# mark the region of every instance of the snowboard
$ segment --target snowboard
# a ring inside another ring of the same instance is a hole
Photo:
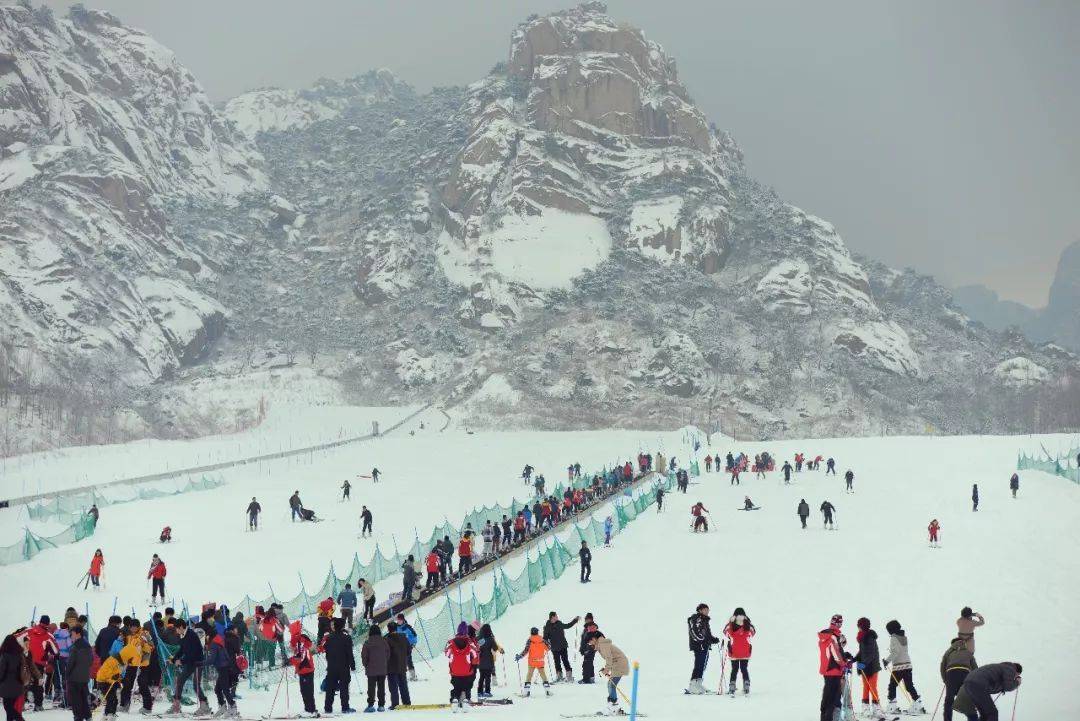
[[[624,717],[629,716],[629,713],[621,709],[617,714],[609,714],[603,711],[597,711],[591,714],[560,714],[560,718],[590,718],[612,716]],[[636,713],[636,717],[643,718],[647,717],[647,714],[640,713]]]
[[[740,507],[736,510],[745,511],[754,511],[759,510],[763,507],[761,506],[756,506],[749,508],[744,507]]]

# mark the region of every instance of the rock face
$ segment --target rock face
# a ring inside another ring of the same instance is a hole
[[[45,8],[0,7],[0,220],[0,324],[6,341],[44,355],[47,365],[61,364],[73,356],[107,355],[133,383],[163,377],[203,356],[224,328],[225,310],[199,287],[213,277],[220,250],[192,248],[178,239],[170,228],[168,206],[172,203],[226,204],[243,194],[267,186],[259,156],[214,110],[195,79],[166,48],[105,13],[74,8],[67,19],[55,19]]]
[[[1049,301],[1037,324],[1037,333],[1044,339],[1057,341],[1080,352],[1080,241],[1076,241],[1063,251],[1050,291]]]

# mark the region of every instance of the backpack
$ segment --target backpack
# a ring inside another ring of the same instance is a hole
[[[240,673],[244,672],[248,669],[249,665],[249,661],[245,655],[241,653],[235,656],[235,662],[236,666]]]

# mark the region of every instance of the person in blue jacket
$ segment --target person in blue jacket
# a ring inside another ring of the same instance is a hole
[[[338,595],[336,600],[340,608],[340,612],[341,616],[345,621],[349,629],[353,629],[353,616],[355,608],[357,604],[357,596],[350,583],[346,583],[344,588]]]

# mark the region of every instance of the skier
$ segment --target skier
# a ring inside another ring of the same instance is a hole
[[[657,511],[658,513],[662,512],[663,506],[663,500],[665,492],[663,488],[658,486],[656,490],[655,495],[657,506]]]
[[[172,539],[171,534],[171,526],[165,526],[159,535],[159,543],[170,543]]]
[[[103,573],[105,562],[101,549],[96,549],[92,558],[88,572],[90,583],[96,588],[100,588],[100,580]]]
[[[797,509],[797,515],[800,517],[802,529],[807,529],[807,519],[810,513],[810,509],[805,499],[801,499]]]
[[[979,502],[979,493],[977,484],[973,484],[972,489],[972,497],[971,495],[973,506],[972,511],[977,513]]]
[[[397,622],[389,621],[387,625],[387,633],[385,637],[389,649],[388,670],[387,679],[390,695],[390,702],[389,711],[397,708],[399,704],[411,705],[411,697],[408,685],[408,660],[411,650],[410,644],[408,639]]]
[[[530,464],[526,464],[523,470],[521,475],[524,481],[525,485],[529,485],[531,479],[531,475],[534,468]]]
[[[993,695],[1017,690],[1021,683],[1022,665],[1015,662],[1003,662],[983,666],[969,673],[953,703],[953,710],[965,714],[969,721],[997,721],[998,714]]]
[[[744,506],[742,510],[749,511],[753,510],[757,510],[758,508],[753,502],[749,496],[744,496]]]
[[[961,614],[956,623],[958,630],[957,637],[964,640],[967,644],[970,651],[974,654],[975,650],[974,629],[985,625],[985,620],[982,614],[975,612],[969,607],[965,607],[961,610]]]
[[[595,680],[594,664],[595,650],[589,645],[589,641],[598,630],[597,624],[595,622],[591,612],[585,615],[583,623],[583,629],[578,650],[582,658],[582,670],[581,679],[577,682],[580,684],[593,684]]]
[[[931,547],[936,547],[939,545],[938,540],[938,536],[940,529],[940,525],[937,519],[933,519],[928,526],[929,542]]]
[[[320,644],[326,663],[326,672],[323,684],[325,695],[323,708],[325,713],[332,714],[334,695],[339,694],[341,711],[344,715],[354,711],[350,707],[350,691],[351,675],[356,669],[355,657],[353,652],[352,639],[344,629],[346,624],[345,618],[335,618],[332,622],[332,630]]]
[[[831,617],[829,626],[818,633],[819,659],[819,672],[823,678],[823,687],[820,705],[820,721],[833,721],[835,709],[841,705],[842,682],[852,660],[851,655],[844,650],[845,640],[841,632],[843,618],[839,613]]]
[[[881,709],[877,681],[881,666],[880,651],[877,641],[878,637],[876,633],[871,627],[870,619],[863,617],[857,620],[858,633],[857,637],[858,651],[854,659],[858,671],[862,680],[862,703],[864,708],[869,707],[869,714],[872,718],[879,719],[884,718],[884,713]]]
[[[968,646],[968,642],[963,638],[958,637],[953,639],[949,647],[943,656],[940,666],[940,673],[945,686],[943,701],[944,721],[952,721],[954,699],[970,673],[978,668],[972,651]]]
[[[357,606],[357,596],[350,583],[346,583],[344,588],[338,595],[336,600],[340,608],[341,617],[347,625],[350,630],[353,628],[353,620],[356,604]]]
[[[463,577],[471,571],[472,567],[472,539],[470,531],[466,531],[462,536],[458,545],[458,553],[459,559],[458,576]]]
[[[611,543],[611,539],[613,532],[613,520],[610,515],[605,518],[604,525],[604,529],[605,539],[604,543],[605,547],[610,547]]]
[[[730,471],[731,475],[730,485],[741,485],[740,476],[739,478],[740,470],[737,465],[732,467]]]
[[[405,637],[408,642],[408,650],[406,658],[406,665],[408,672],[408,680],[415,682],[419,680],[415,671],[413,660],[413,649],[416,645],[418,641],[418,637],[414,628],[407,622],[403,613],[398,613],[394,619],[399,632]]]
[[[51,620],[48,615],[42,615],[38,623],[29,629],[26,634],[30,660],[35,668],[31,673],[32,679],[28,687],[29,695],[33,696],[35,711],[41,711],[44,698],[44,689],[43,680],[48,674],[47,667],[51,666],[58,652],[58,647],[50,630]]]
[[[366,579],[362,578],[358,580],[358,585],[364,600],[364,612],[363,616],[364,620],[370,621],[374,619],[375,592],[373,587]]]
[[[389,667],[390,649],[387,641],[382,635],[378,624],[371,624],[368,637],[361,648],[361,658],[367,680],[367,705],[365,713],[385,710],[386,679]],[[377,700],[378,706],[375,706]]]
[[[790,482],[791,474],[793,469],[790,463],[786,459],[781,469],[783,471],[785,484],[789,484]]]
[[[68,659],[63,673],[74,721],[90,721],[91,717],[89,682],[90,682],[90,670],[94,660],[93,650],[86,638],[86,631],[83,625],[78,623],[70,628],[71,636],[73,640]],[[9,683],[17,683],[17,678],[0,673],[0,678],[7,678]]]
[[[261,512],[261,506],[257,501],[255,496],[253,496],[247,508],[248,522],[249,530],[258,530],[258,517]]]
[[[503,654],[504,650],[497,642],[490,624],[484,623],[478,633],[479,658],[478,662],[479,680],[477,690],[477,698],[481,700],[492,698],[491,683],[495,673],[495,653]]]
[[[853,486],[854,474],[852,470],[848,469],[845,473],[845,477],[846,491],[853,494]]]
[[[372,480],[373,478],[373,483],[378,483],[381,473],[377,467],[372,469],[371,474]]]
[[[712,458],[710,455],[707,455],[704,460],[705,462],[706,472],[711,472]]]
[[[1015,499],[1017,495],[1019,489],[1020,481],[1018,474],[1014,472],[1010,479],[1010,488],[1013,498]]]
[[[341,488],[343,492],[342,501],[349,500],[350,496],[351,485],[348,479],[345,479]]]
[[[890,636],[890,647],[889,656],[883,660],[885,667],[891,666],[890,680],[887,688],[889,713],[898,713],[899,709],[896,700],[896,689],[902,683],[911,699],[911,706],[908,712],[920,714],[925,712],[920,696],[913,685],[912,674],[912,666],[908,646],[908,640],[899,622],[891,619],[886,625],[886,629]]]
[[[835,466],[835,462],[833,458],[829,457],[826,462],[827,466],[826,473],[827,476],[829,474],[836,475]]]
[[[293,495],[289,499],[289,504],[291,512],[291,520],[295,523],[296,517],[301,515],[300,511],[303,506],[302,502],[299,496],[299,491],[295,490]]]
[[[833,515],[836,510],[834,506],[827,500],[821,504],[820,509],[824,517],[824,527],[831,527],[835,528],[833,519]]]
[[[565,635],[565,630],[576,625],[581,617],[575,616],[573,620],[568,623],[561,622],[556,611],[550,611],[548,620],[544,626],[543,639],[552,653],[556,672],[556,683],[564,681],[573,682],[572,668],[568,656],[568,645]]]
[[[449,661],[449,671],[451,678],[451,692],[450,697],[452,712],[465,711],[464,701],[467,691],[472,682],[473,669],[479,662],[479,654],[466,637],[461,634],[451,639],[445,650],[445,654]]]
[[[402,603],[411,604],[413,600],[413,592],[416,586],[417,572],[415,566],[415,561],[414,557],[411,553],[402,565],[403,575],[403,581]]]
[[[795,462],[795,467],[797,472],[801,472],[803,467],[804,460],[805,456],[802,452],[795,454],[794,458]]]
[[[148,571],[147,578],[151,580],[151,587],[152,591],[151,604],[156,605],[154,600],[160,593],[161,603],[164,603],[165,581],[164,581],[167,571],[166,567],[157,554],[153,554],[151,564]]]
[[[708,521],[704,514],[709,512],[700,501],[691,507],[691,513],[694,519],[693,522],[693,531],[698,532],[702,527],[705,532],[708,532]]]
[[[592,555],[586,541],[582,540],[580,549],[578,553],[581,567],[580,572],[580,582],[584,584],[590,582],[591,576],[591,563]]]
[[[751,639],[756,635],[756,630],[742,607],[737,607],[725,628],[723,634],[728,639],[726,643],[728,656],[732,663],[729,681],[728,692],[732,697],[735,693],[737,675],[741,672],[742,676],[744,694],[750,694],[750,680],[748,670],[748,665],[752,651]]]
[[[364,504],[362,507],[361,518],[362,524],[361,537],[370,536],[372,533],[372,521],[373,519],[371,511]]]
[[[549,649],[548,642],[541,637],[537,628],[533,627],[522,651],[514,657],[518,663],[523,658],[527,658],[527,671],[525,679],[523,695],[529,698],[532,679],[536,672],[540,675],[546,695],[551,696],[550,686],[545,669],[545,659]]]
[[[590,646],[605,660],[605,667],[601,669],[601,674],[608,677],[607,686],[607,699],[608,705],[603,713],[607,715],[618,715],[622,713],[618,703],[617,687],[622,678],[629,674],[629,663],[626,655],[598,630],[589,642]]]
[[[214,668],[217,675],[214,688],[219,707],[216,715],[220,717],[239,718],[235,700],[235,687],[238,681],[240,672],[236,659],[241,650],[235,625],[215,634],[209,644],[208,665]],[[150,699],[150,692],[148,687],[144,698]]]
[[[104,702],[104,718],[108,721],[115,721],[121,691],[122,679],[126,672],[128,665],[135,660],[138,650],[125,644],[115,653],[108,655],[101,663],[95,676],[96,685]],[[31,683],[30,690],[34,692],[37,677],[31,673]],[[36,704],[34,711],[42,711],[40,704]],[[18,718],[13,713],[11,718]],[[14,671],[17,677],[19,671]]]
[[[696,613],[687,619],[689,639],[689,647],[694,656],[694,660],[690,683],[685,693],[696,695],[708,693],[703,685],[703,676],[706,667],[711,646],[720,643],[720,639],[713,635],[711,629],[711,620],[709,616],[709,606],[701,602],[696,608]]]

